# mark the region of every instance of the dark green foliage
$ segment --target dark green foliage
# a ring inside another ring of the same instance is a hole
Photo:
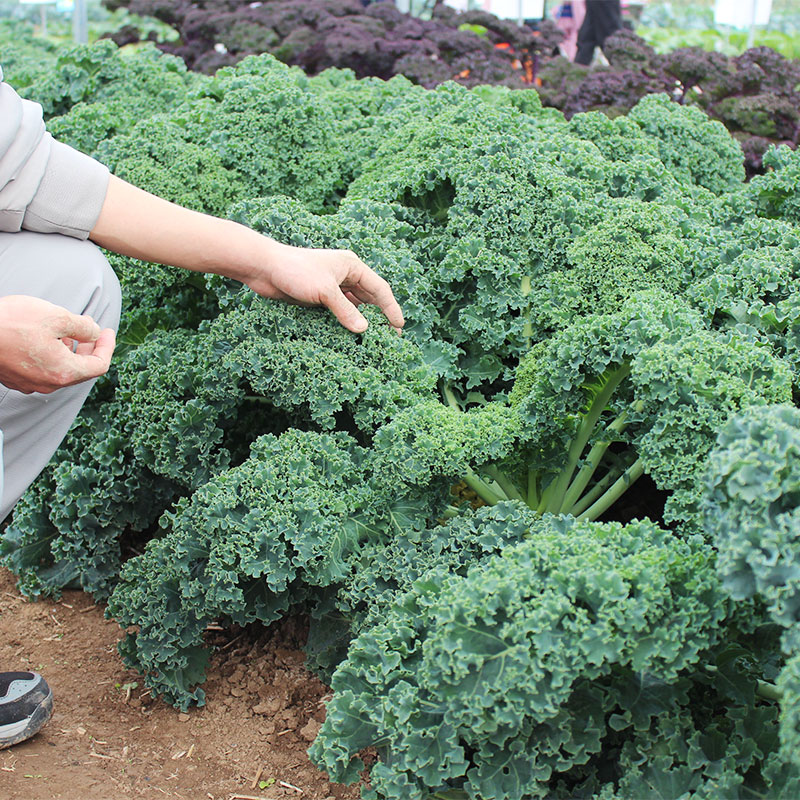
[[[791,366],[795,386],[800,374],[800,307],[798,303],[800,284],[800,240],[796,226],[786,221],[759,218],[754,215],[735,227],[736,235],[731,235],[730,230],[718,229],[712,232],[718,251],[715,268],[692,286],[688,294],[692,303],[704,310],[719,327],[749,328],[763,336]],[[754,207],[745,196],[736,200],[737,217],[744,208],[748,213]],[[745,193],[750,194],[749,186]]]
[[[116,583],[122,557],[120,541],[124,534],[147,532],[164,508],[176,495],[177,486],[156,476],[134,460],[123,428],[119,425],[120,406],[113,402],[91,405],[85,409],[48,467],[15,508],[13,518],[2,539],[2,561],[20,577],[20,589],[30,596],[58,595],[63,587],[78,587],[104,599]]]
[[[421,362],[418,353],[378,320],[362,336],[347,335],[327,312],[310,312],[262,300],[249,293],[239,301],[238,307],[195,332],[183,330],[157,332],[136,349],[121,366],[118,393],[130,417],[130,443],[137,458],[158,474],[195,489],[230,464],[231,452],[243,457],[249,444],[259,433],[282,430],[291,425],[329,430],[341,429],[366,438],[387,418],[431,393],[435,378]],[[258,425],[255,431],[241,424],[240,417]]]
[[[381,620],[390,608],[398,594],[408,591],[418,579],[435,567],[453,574],[465,574],[472,564],[502,552],[506,547],[522,540],[527,534],[528,516],[514,503],[504,502],[492,507],[483,506],[474,514],[462,512],[457,518],[444,525],[432,529],[410,530],[406,535],[383,542],[370,542],[362,549],[357,559],[351,559],[352,570],[339,592],[335,607],[351,622],[354,631],[359,631]]]
[[[697,106],[732,132],[743,149],[745,165],[749,175],[763,173],[762,158],[769,144],[786,144],[796,148],[800,134],[800,114],[798,110],[798,87],[800,83],[800,62],[788,60],[770,48],[762,47],[752,48],[736,58],[690,46],[660,56],[635,34],[622,30],[607,39],[603,47],[611,66],[590,69],[570,63],[559,57],[545,63],[540,72],[542,84],[540,91],[544,104],[561,109],[569,117],[577,113],[594,110],[602,111],[613,118],[626,113],[648,94],[665,93],[679,105]],[[688,137],[684,142],[689,158],[693,145]]]
[[[207,290],[205,275],[144,262],[115,254],[109,254],[109,260],[121,282],[124,297],[122,314],[115,352],[118,359],[143,342],[149,333],[162,329],[170,330],[184,326],[195,326],[205,319],[212,318],[219,312],[219,298]]]
[[[800,656],[796,653],[790,657],[781,673],[778,684],[781,695],[781,755],[786,765],[796,773],[800,773]]]
[[[793,439],[771,409],[777,404],[793,413],[800,372],[800,231],[793,197],[794,153],[781,149],[766,156],[775,171],[744,185],[737,142],[697,110],[658,96],[645,99],[628,118],[544,109],[535,91],[445,83],[432,92],[397,76],[386,83],[334,68],[310,78],[268,56],[248,58],[211,76],[189,74],[152,50],[127,55],[103,45],[62,51],[60,65],[25,87],[66,113],[50,122],[58,135],[105,160],[116,174],[183,205],[231,218],[291,246],[351,249],[391,283],[408,322],[400,337],[373,308],[365,334],[348,334],[328,312],[265,301],[231,280],[111,256],[123,286],[124,309],[113,375],[104,380],[55,460],[19,506],[3,541],[3,558],[33,596],[77,584],[110,601],[110,611],[130,632],[120,650],[149,686],[182,708],[203,701],[207,624],[269,622],[296,608],[312,613],[311,661],[333,679],[337,692],[314,756],[340,779],[354,777],[356,751],[372,743],[380,755],[364,797],[399,798],[732,798],[797,796],[797,674],[791,574],[791,458],[775,444]],[[293,3],[280,37],[299,48],[317,8]],[[347,52],[350,33],[398,16],[389,3],[361,12],[335,46]],[[751,483],[755,502],[708,480],[709,453],[712,464]],[[680,62],[684,82],[726,79],[716,63]],[[630,78],[652,55],[611,51]],[[744,412],[748,434],[717,444],[731,417]],[[762,53],[741,67],[751,83],[770,60]],[[773,471],[788,490],[768,501]],[[747,576],[747,592],[729,589],[729,575]],[[461,36],[438,43],[463,56]]]
[[[726,126],[741,146],[748,175],[763,173],[762,157],[770,143],[797,146],[800,135],[799,101],[800,64],[766,47],[753,48],[734,58],[692,46],[661,55],[636,35],[624,29],[605,40],[604,51],[611,64],[591,69],[571,63],[556,53],[561,34],[546,20],[535,33],[476,9],[462,14],[437,4],[431,20],[421,20],[399,12],[391,3],[371,3],[365,8],[353,0],[327,0],[310,5],[299,0],[273,0],[257,5],[227,0],[171,3],[136,0],[123,3],[141,14],[153,14],[180,32],[181,41],[161,43],[157,46],[184,59],[191,69],[211,74],[250,55],[266,52],[313,75],[329,68],[347,69],[359,77],[373,76],[384,80],[400,75],[429,88],[454,79],[470,87],[483,84],[518,88],[536,86],[545,104],[562,110],[568,117],[586,111],[601,111],[613,118],[626,113],[648,94],[667,93],[678,105],[695,105]],[[87,68],[81,59],[64,70],[57,92],[78,93]],[[24,45],[21,54],[10,53],[22,86],[27,86],[40,74]],[[125,31],[126,42],[137,36],[136,31]],[[122,106],[117,113],[124,117],[127,111]],[[112,117],[105,122],[114,130]]]
[[[741,150],[720,122],[709,120],[699,109],[674,104],[665,94],[644,98],[630,111],[630,117],[657,140],[660,159],[672,170],[679,182],[686,183],[693,182],[718,194],[725,190],[733,189],[742,182],[744,175]]]
[[[546,796],[549,781],[601,752],[604,724],[600,707],[612,708],[616,698],[602,698],[602,684],[631,672],[669,683],[716,639],[716,622],[724,617],[723,597],[705,563],[709,556],[699,545],[683,543],[646,521],[627,526],[578,523],[569,518],[547,517],[537,520],[530,511],[518,506],[516,521],[500,506],[494,511],[519,531],[524,540],[476,563],[464,574],[449,573],[447,559],[421,577],[385,611],[383,619],[363,631],[351,645],[348,657],[333,675],[334,700],[329,704],[326,722],[310,753],[335,778],[353,780],[359,767],[355,754],[367,744],[377,744],[387,757],[371,772],[372,797],[418,798],[425,788],[461,788],[470,796],[515,798]],[[581,733],[567,722],[582,703],[588,715],[581,720]],[[492,522],[492,512],[473,523]]]
[[[717,569],[725,588],[736,601],[755,596],[763,602],[772,619],[783,628],[782,646],[787,658],[772,694],[780,700],[780,761],[776,760],[773,771],[796,791],[800,774],[800,761],[798,757],[800,678],[797,653],[800,647],[800,565],[798,561],[798,480],[800,457],[800,414],[796,407],[785,404],[738,414],[720,431],[715,449],[710,456],[702,516],[705,530],[718,551]]]
[[[771,149],[764,157],[764,165],[769,171],[764,175],[756,176],[747,188],[747,194],[754,201],[757,213],[767,218],[785,219],[794,223],[800,222],[800,206],[798,202],[796,190],[798,178],[800,174],[800,156],[788,147],[784,146]]]
[[[334,201],[336,191],[341,188],[345,157],[338,138],[333,109],[322,102],[310,91],[307,77],[298,70],[290,70],[271,56],[253,56],[246,59],[235,68],[222,69],[191,96],[185,109],[173,115],[173,122],[184,129],[187,140],[218,154],[223,167],[232,172],[234,180],[241,186],[247,186],[247,196],[286,194],[301,200],[311,209],[320,210]]]
[[[130,133],[116,136],[99,144],[96,151],[97,157],[119,177],[147,191],[188,208],[216,215],[226,215],[236,195],[237,174],[223,166],[220,155],[207,147],[188,140],[186,132],[165,117],[153,117],[133,127]]]
[[[665,513],[674,520],[684,519],[687,507],[697,502],[701,461],[712,445],[715,431],[737,410],[751,405],[764,406],[778,397],[788,400],[791,395],[791,376],[786,366],[757,341],[733,332],[719,333],[706,329],[699,314],[681,308],[664,294],[641,294],[613,314],[588,317],[533,348],[521,366],[510,400],[524,419],[522,439],[529,454],[523,481],[516,479],[532,508],[597,518],[639,474],[648,473],[659,487],[673,491]]]
[[[267,623],[279,618],[292,600],[303,599],[302,582],[324,586],[342,575],[344,555],[358,543],[361,527],[347,517],[370,507],[369,488],[353,482],[366,455],[348,435],[290,431],[279,438],[268,434],[255,442],[249,459],[239,466],[218,475],[162,520],[169,533],[149,546],[144,556],[130,561],[122,570],[119,586],[109,602],[109,612],[123,625],[138,625],[138,632],[128,637],[121,651],[127,663],[148,676],[148,684],[180,707],[204,700],[203,689],[193,688],[202,681],[207,652],[202,645],[202,632],[208,623],[219,618],[243,624],[257,620]]]
[[[545,283],[533,290],[532,317],[536,325],[546,330],[562,326],[578,315],[613,312],[638,292],[650,289],[659,289],[678,296],[691,281],[697,268],[698,243],[691,241],[692,225],[686,213],[676,206],[630,201],[626,198],[616,198],[608,204],[608,213],[598,224],[575,237],[567,249],[565,269],[551,271]],[[676,230],[688,235],[676,236]]]
[[[372,478],[376,456],[367,446],[377,425],[431,394],[435,377],[422,363],[417,351],[376,318],[366,333],[357,337],[344,331],[327,312],[309,312],[248,296],[233,310],[196,332],[176,331],[155,334],[129,356],[121,371],[118,393],[130,417],[130,439],[134,456],[154,472],[184,484],[194,494],[161,520],[168,533],[126,566],[110,604],[111,613],[141,629],[123,648],[127,661],[149,675],[154,687],[180,705],[202,700],[202,691],[192,689],[203,678],[192,665],[203,663],[202,632],[207,622],[222,616],[242,624],[257,619],[266,623],[287,607],[289,589],[296,584],[300,599],[303,585],[325,586],[345,576],[345,558],[363,539],[382,535],[385,524],[396,516],[395,487]],[[258,433],[272,430],[255,441],[248,456],[246,447]],[[163,622],[176,592],[181,598]],[[428,515],[419,503],[414,511]]]
[[[614,161],[623,161],[640,156],[649,156],[658,157],[659,153],[656,141],[646,135],[642,128],[625,115],[612,119],[599,112],[587,112],[573,115],[569,123],[569,129],[582,139],[593,142],[607,159]]]
[[[720,431],[715,449],[710,458],[706,494],[703,504],[703,524],[719,550],[718,568],[727,589],[735,599],[744,599],[757,593],[766,603],[775,621],[786,628],[786,640],[794,650],[800,643],[800,563],[798,559],[798,508],[800,468],[800,413],[794,406],[778,405],[736,416]]]
[[[4,79],[19,91],[38,84],[49,76],[54,68],[58,55],[58,46],[42,37],[35,37],[29,23],[11,19],[1,19],[0,24],[0,40],[2,40],[2,66]]]
[[[195,82],[195,76],[187,71],[184,63],[178,59],[161,54],[153,47],[144,48],[131,55],[123,57],[117,47],[109,40],[102,40],[92,45],[76,45],[60,50],[55,66],[46,77],[24,88],[23,95],[41,104],[47,119],[64,114],[77,104],[114,100],[123,85],[126,101],[115,108],[120,115],[118,131],[131,126],[145,115],[161,112],[181,102],[185,97],[188,87]],[[60,131],[60,138],[69,138]]]

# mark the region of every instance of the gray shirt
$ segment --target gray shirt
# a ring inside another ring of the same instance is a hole
[[[109,178],[109,170],[94,159],[57,141],[45,130],[41,105],[20,98],[8,84],[2,82],[2,72],[0,68],[0,232],[16,232],[22,229],[39,232],[64,234],[85,240],[96,223],[106,194]]]

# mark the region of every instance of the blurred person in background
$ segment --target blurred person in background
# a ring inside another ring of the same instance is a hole
[[[564,38],[559,46],[561,54],[571,61],[576,58],[578,34],[586,13],[586,0],[565,0],[555,9],[554,20],[557,26],[564,34]]]
[[[575,63],[589,65],[593,60],[596,46],[602,48],[607,37],[614,33],[622,27],[622,14],[620,0],[586,0],[585,4],[586,8],[585,16],[579,30],[577,40],[577,52],[574,59]]]

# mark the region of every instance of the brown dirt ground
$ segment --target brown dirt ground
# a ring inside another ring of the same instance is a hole
[[[82,592],[66,591],[60,601],[28,602],[16,591],[13,575],[0,568],[0,670],[35,670],[41,672],[54,690],[55,710],[52,719],[34,739],[0,752],[0,796],[5,800],[103,800],[135,796],[144,800],[168,797],[189,800],[230,800],[240,796],[273,800],[351,800],[358,797],[358,789],[332,784],[310,762],[305,752],[324,718],[324,702],[329,690],[303,667],[302,623],[290,620],[255,633],[249,630],[233,635],[218,633],[220,646],[212,657],[206,689],[207,705],[184,714],[146,694],[137,675],[125,669],[115,650],[123,632],[114,621],[104,619],[103,610]]]

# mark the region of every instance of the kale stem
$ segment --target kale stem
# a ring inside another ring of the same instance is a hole
[[[543,514],[547,510],[556,484],[556,478],[554,478],[541,492],[538,504],[535,509],[536,513]]]
[[[529,308],[525,318],[525,322],[523,326],[523,334],[526,344],[526,350],[530,350],[532,346],[533,332],[533,328],[530,316],[530,308]],[[520,292],[523,297],[527,297],[531,294],[532,286],[531,277],[527,275],[522,277],[521,281]]]
[[[622,474],[622,470],[618,468],[613,468],[605,475],[573,506],[565,512],[577,517],[580,514],[605,492],[608,487]]]
[[[768,700],[779,702],[783,699],[783,692],[774,684],[760,680],[758,680],[756,693],[761,697]]]
[[[539,478],[539,474],[537,470],[533,469],[528,469],[528,476],[527,504],[530,508],[535,509],[539,502],[539,492],[538,488]]]
[[[523,496],[511,479],[501,470],[496,465],[487,465],[481,468],[496,481],[499,486],[509,499],[516,499],[524,502]]]
[[[490,505],[495,505],[502,499],[507,499],[501,497],[482,480],[469,468],[467,473],[462,477],[467,486],[477,493],[480,498]]]
[[[593,446],[586,458],[583,465],[580,469],[564,495],[559,513],[566,513],[568,509],[574,506],[583,491],[589,483],[599,466],[603,456],[610,445],[610,441],[599,442]]]
[[[576,518],[582,520],[593,520],[601,515],[622,496],[627,489],[644,473],[644,467],[641,459],[637,459],[631,466],[626,469],[620,477],[600,498]]]
[[[597,442],[592,448],[587,456],[583,465],[565,493],[563,502],[559,510],[562,514],[575,505],[599,466],[603,456],[610,445],[613,437],[609,437],[606,441]],[[628,408],[621,413],[607,426],[606,431],[613,434],[620,434],[628,426]],[[638,401],[633,407],[636,412],[641,411],[643,407],[642,401]]]
[[[563,502],[564,495],[569,485],[581,454],[589,440],[596,425],[618,385],[631,372],[629,363],[623,363],[609,375],[604,386],[597,394],[582,421],[569,449],[565,466],[554,481],[554,485],[546,510],[555,513],[559,513]]]
[[[451,504],[441,513],[440,517],[441,519],[448,520],[458,516],[459,510],[457,506]]]
[[[442,390],[443,393],[448,405],[449,406],[458,410],[462,411],[461,405],[460,405],[452,388],[449,383],[444,383]]]

